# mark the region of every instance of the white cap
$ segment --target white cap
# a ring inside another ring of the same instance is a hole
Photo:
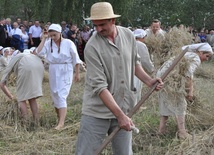
[[[8,50],[9,50],[9,53],[11,48],[9,47],[5,47],[7,48],[3,48],[3,52],[2,52],[4,56],[5,51]]]
[[[22,52],[25,54],[31,54],[31,51],[28,49],[26,49]]]
[[[59,24],[51,24],[48,29],[48,31],[52,30],[58,32],[60,32],[61,34],[62,28]]]
[[[5,47],[0,46],[0,50],[1,50]]]
[[[142,29],[137,29],[133,31],[133,33],[136,39],[137,38],[143,38],[147,35],[145,31]]]
[[[33,52],[36,48],[37,47],[32,47],[29,49],[33,54]]]
[[[21,52],[19,50],[15,50],[12,55],[13,58],[15,56],[19,53]]]
[[[193,44],[185,46],[182,47],[182,51],[183,50],[187,47],[189,47],[189,51],[192,52],[202,51],[203,52],[208,52],[212,54],[213,54],[213,51],[211,46],[207,43],[196,43],[198,44]]]

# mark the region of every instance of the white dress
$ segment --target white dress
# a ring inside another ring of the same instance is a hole
[[[67,107],[67,103],[66,100],[71,88],[73,77],[73,69],[76,64],[80,64],[82,62],[79,57],[75,44],[70,40],[66,39],[63,39],[60,44],[60,51],[58,54],[58,48],[54,41],[52,43],[52,47],[53,53],[51,53],[51,40],[45,42],[44,46],[39,55],[46,55],[46,59],[49,64],[49,80],[51,92],[51,94],[53,101],[54,107],[59,108],[63,108]]]

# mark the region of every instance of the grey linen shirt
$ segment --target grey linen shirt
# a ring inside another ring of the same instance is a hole
[[[85,58],[87,69],[85,80],[85,86],[83,98],[82,114],[88,115],[93,117],[106,119],[115,118],[113,114],[105,105],[102,101],[99,96],[100,92],[105,89],[108,89],[119,106],[126,114],[132,109],[135,104],[136,100],[134,96],[135,90],[133,81],[134,75],[135,65],[140,65],[140,58],[137,53],[136,42],[134,37],[132,33],[129,29],[117,26],[118,35],[115,39],[115,43],[112,42],[96,33],[91,37],[86,45],[85,51]]]

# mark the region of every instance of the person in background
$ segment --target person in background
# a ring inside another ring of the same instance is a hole
[[[20,107],[22,117],[22,121],[25,126],[28,121],[28,114],[27,101],[29,102],[31,111],[32,111],[34,121],[35,125],[39,125],[39,114],[38,105],[36,100],[37,98],[42,96],[43,95],[42,90],[42,84],[44,73],[44,68],[42,63],[40,59],[35,55],[22,53],[18,54],[19,52],[18,50],[13,57],[4,71],[1,79],[0,86],[4,93],[12,100],[15,98],[14,95],[9,90],[7,86],[7,82],[11,73],[14,72],[17,79],[16,80],[16,96],[18,103],[19,109]]]
[[[115,26],[116,18],[120,17],[120,15],[115,15],[111,4],[107,2],[99,2],[92,5],[91,10],[91,16],[85,20],[91,20],[96,29],[96,31],[87,42],[85,49],[85,59],[87,66],[87,70],[85,80],[85,85],[83,98],[82,113],[75,153],[77,155],[93,155],[100,145],[107,134],[111,134],[115,128],[119,126],[121,129],[113,139],[112,142],[113,154],[118,155],[133,155],[132,146],[132,132],[130,132],[134,125],[132,121],[127,115],[134,106],[135,102],[135,95],[136,90],[134,86],[134,74],[148,86],[153,86],[158,81],[160,82],[156,88],[160,90],[163,86],[161,79],[153,79],[145,72],[141,66],[139,57],[137,53],[136,42],[132,33],[129,29],[119,26]]]
[[[84,25],[82,31],[80,32],[81,42],[80,43],[82,47],[82,53],[80,53],[80,59],[84,62],[85,62],[84,57],[84,52],[85,46],[88,41],[90,37],[90,32],[87,25]]]
[[[32,25],[33,27],[33,21],[29,21],[28,23],[29,29]]]
[[[3,55],[4,56],[0,57],[0,71],[1,75],[2,73],[7,66],[10,60],[10,47],[6,47],[8,48],[4,48],[3,51]]]
[[[67,34],[69,30],[68,26],[67,28],[67,23],[64,21],[61,22],[62,32],[62,37],[64,38],[68,38],[68,34]]]
[[[75,43],[73,44],[77,45],[75,46],[78,47],[78,43],[77,34],[78,29],[76,24],[72,24],[70,29],[67,33],[67,35],[68,39],[69,39]]]
[[[213,49],[214,47],[214,29],[212,29],[209,31],[209,35],[208,33],[206,40]]]
[[[46,24],[45,25],[44,21],[39,21],[41,29],[42,28],[43,29]]]
[[[145,39],[147,34],[146,33],[143,29],[137,29],[133,31],[133,33],[137,42],[136,41],[138,52],[138,53],[140,57],[141,64],[144,70],[150,75],[155,71],[154,64],[152,62],[150,58],[150,55],[147,47],[145,43],[144,45],[144,39]],[[137,95],[137,102],[141,99],[142,85],[142,81],[135,76],[134,80],[135,86],[137,90],[136,97]]]
[[[25,30],[28,34],[29,32],[29,24],[28,20],[24,20],[23,23],[23,25],[25,26]]]
[[[16,21],[19,27],[22,23],[21,18],[17,17],[19,18],[16,18]]]
[[[149,37],[152,35],[157,36],[155,37],[160,37],[164,38],[164,36],[166,32],[165,31],[161,29],[161,23],[158,19],[154,19],[152,22],[151,26],[147,29],[145,30],[147,34],[148,38]]]
[[[177,133],[179,138],[183,139],[191,137],[188,133],[185,127],[185,119],[187,104],[186,99],[190,101],[194,100],[193,99],[193,75],[196,69],[200,66],[201,62],[207,61],[213,54],[213,52],[211,46],[207,43],[199,43],[197,44],[193,44],[182,47],[182,50],[186,49],[188,46],[188,50],[184,57],[189,64],[190,65],[186,65],[186,70],[183,76],[186,78],[186,84],[185,88],[186,90],[186,94],[175,90],[172,89],[174,88],[166,89],[166,88],[159,91],[159,98],[158,100],[159,104],[160,118],[160,122],[158,134],[166,134],[166,124],[169,116],[175,116],[177,123],[178,130]],[[160,77],[166,70],[166,69],[170,67],[173,61],[172,60],[174,59],[169,59],[171,60],[166,61],[162,66],[157,72],[157,77]],[[175,78],[174,74],[171,78]],[[179,81],[179,84],[183,82]],[[176,79],[178,79],[177,76]]]
[[[68,39],[66,39],[62,38],[62,33],[61,35],[62,30],[61,26],[58,24],[51,24],[48,30],[48,34],[43,34],[41,42],[37,49],[37,51],[38,55],[42,55],[46,54],[46,60],[48,61],[49,65],[49,80],[53,104],[55,108],[58,119],[58,123],[56,127],[54,128],[57,130],[63,129],[64,125],[65,118],[67,113],[67,97],[70,91],[73,79],[73,69],[75,68],[74,82],[78,81],[80,80],[79,69],[79,64],[81,64],[81,60],[79,58],[76,47],[73,42]],[[48,37],[52,38],[48,41],[46,41],[46,40]]]
[[[6,19],[2,18],[0,20],[0,46],[6,47],[6,35],[7,37],[6,33],[5,24],[5,20]]]
[[[23,50],[23,45],[22,36],[22,32],[20,28],[19,30],[19,26],[17,22],[14,22],[13,24],[13,28],[10,32],[9,36],[11,37],[11,42],[10,40],[11,47],[15,47],[17,49],[21,51]]]
[[[6,47],[10,47],[11,46],[10,41],[11,41],[11,37],[9,37],[9,35],[10,33],[13,28],[13,26],[11,24],[11,19],[10,18],[6,18],[6,23],[5,27],[7,35],[6,36]]]
[[[34,25],[30,27],[29,32],[30,43],[30,47],[37,47],[40,43],[40,35],[42,32],[42,27],[41,29],[40,24],[38,20],[35,20]]]
[[[21,36],[22,34],[23,48],[24,49],[28,49],[29,37],[28,33],[26,32],[25,25],[20,25],[19,28],[20,28],[22,32]]]
[[[204,29],[203,27],[200,31],[200,33],[198,33],[199,38],[200,36],[201,43],[206,42],[206,38],[207,36],[204,30]]]
[[[14,35],[19,35],[21,37],[22,36],[22,32],[20,28],[19,27],[18,23],[16,22],[14,22],[13,25],[13,29],[10,31],[9,36],[12,37]]]

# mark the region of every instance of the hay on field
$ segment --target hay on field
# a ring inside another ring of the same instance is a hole
[[[167,151],[170,153],[168,154],[175,155],[180,154],[191,155],[195,154],[196,155],[213,155],[214,153],[214,147],[213,149],[214,143],[214,126],[213,126],[208,129],[209,130],[204,131],[200,131],[200,132],[196,134],[195,130],[192,134],[192,138],[181,141],[180,145],[174,146],[174,149]]]
[[[16,108],[17,104],[12,104],[3,93],[0,95],[2,98],[0,104],[1,108],[0,109],[1,122],[0,123],[0,150],[1,154],[36,154],[60,154],[67,155],[74,154],[74,149],[76,138],[78,132],[81,113],[81,105],[83,92],[84,82],[84,77],[85,73],[80,73],[81,80],[77,83],[73,83],[70,93],[67,100],[68,104],[68,109],[67,116],[65,122],[65,128],[60,131],[53,130],[57,122],[57,116],[54,108],[52,104],[52,100],[50,94],[49,82],[43,82],[43,92],[44,96],[36,100],[39,106],[40,122],[40,127],[35,127],[30,121],[24,128],[21,124],[21,120],[18,116],[17,126],[14,117],[18,115],[12,114]],[[9,85],[9,88],[15,96],[15,87]],[[32,115],[30,109],[29,104],[27,104],[28,108],[28,113],[29,119]],[[14,106],[13,108],[10,106]]]
[[[44,73],[43,83],[44,82],[49,82],[49,72],[45,70]]]
[[[214,79],[214,75],[212,71],[210,70],[205,70],[201,67],[200,67],[195,71],[194,75],[197,77],[200,77],[206,79]]]
[[[0,118],[1,120],[5,120],[6,124],[12,125],[15,126],[15,131],[18,127],[18,123],[20,119],[19,118],[20,112],[18,106],[17,100],[15,100],[15,99],[11,101],[12,100],[7,100],[4,98],[2,98],[0,103],[1,109],[0,114]]]
[[[147,46],[149,51],[152,56],[155,67],[158,68],[167,60],[171,57],[176,56],[180,53],[177,49],[181,49],[182,46],[190,44],[192,40],[192,36],[188,33],[186,29],[178,29],[177,27],[173,27],[170,31],[171,32],[166,33],[164,38],[160,37],[156,37],[153,35],[147,37],[145,41],[145,43]]]

